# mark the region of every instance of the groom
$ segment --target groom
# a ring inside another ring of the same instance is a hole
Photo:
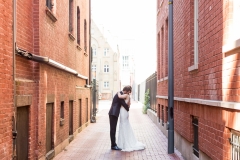
[[[126,104],[124,99],[122,99],[118,98],[118,94],[116,93],[112,101],[112,104],[108,114],[109,114],[110,128],[111,147],[112,150],[120,150],[122,149],[118,147],[116,143],[116,137],[115,139],[116,131],[116,130],[118,118],[120,111],[121,106],[122,106],[128,111],[129,111],[129,107],[128,104]],[[123,94],[127,94],[131,93],[132,87],[130,86],[126,86],[122,89],[124,90],[119,93]]]

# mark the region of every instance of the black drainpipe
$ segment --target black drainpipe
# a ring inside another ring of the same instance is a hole
[[[16,85],[15,81],[16,71],[15,54],[16,48],[16,29],[17,25],[16,14],[16,6],[17,0],[13,0],[12,3],[13,1],[13,113],[12,122],[13,130],[12,128],[13,148],[12,159],[16,159],[16,140],[17,136],[16,123],[16,115],[17,111],[16,106],[17,108],[16,103]]]

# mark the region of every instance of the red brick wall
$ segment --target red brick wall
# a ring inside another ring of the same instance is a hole
[[[88,4],[85,2],[78,2],[74,1],[73,12],[74,13],[73,20],[74,25],[72,34],[76,40],[69,39],[68,21],[69,23],[68,9],[68,1],[60,3],[57,3],[56,12],[55,17],[56,15],[57,21],[53,23],[46,14],[45,11],[45,2],[40,2],[40,26],[39,30],[40,34],[40,55],[46,56],[75,70],[81,74],[88,77],[89,69],[88,70],[89,58],[89,54],[88,49],[85,55],[84,52],[84,19],[87,19],[87,23],[89,23],[88,18]],[[74,115],[73,116],[74,121],[73,124],[73,133],[79,128],[79,97],[82,101],[82,125],[86,124],[86,117],[90,118],[90,89],[84,89],[84,87],[86,80],[78,78],[75,76],[48,66],[40,64],[40,96],[40,110],[46,111],[46,94],[51,94],[55,95],[55,100],[54,109],[55,113],[54,122],[54,145],[55,147],[65,140],[69,138],[69,102],[70,96],[74,96],[73,111]],[[46,154],[45,147],[45,131],[45,121],[45,117],[41,115],[39,122],[40,130],[38,131],[39,137],[39,142],[41,142],[41,146],[39,146],[39,157],[40,157]],[[77,6],[79,6],[81,15],[80,20],[80,47],[82,50],[77,49],[77,32],[76,28],[77,24]],[[59,125],[60,121],[60,102],[59,95],[64,95],[64,114],[65,124],[62,126]],[[88,116],[86,112],[86,98],[88,98]],[[76,89],[77,86],[83,87],[83,89]]]
[[[225,1],[221,0],[211,1],[199,1],[198,37],[199,35],[198,69],[194,71],[188,71],[188,68],[194,64],[194,1],[190,0],[183,1],[174,1],[174,26],[173,30],[174,36],[174,96],[181,98],[194,98],[198,99],[237,102],[240,102],[239,94],[240,90],[239,79],[239,54],[235,52],[234,54],[224,56],[222,52],[222,46],[229,42],[230,27],[232,22],[232,10],[233,6],[232,1]],[[230,145],[228,141],[230,137],[230,129],[240,131],[237,122],[240,118],[240,111],[236,110],[191,103],[174,101],[174,124],[175,130],[187,140],[193,143],[193,137],[192,116],[198,117],[199,123],[199,149],[204,152],[213,159],[230,159]],[[161,29],[168,15],[168,5],[167,1],[158,0],[158,4],[157,29],[157,33],[161,33]],[[158,90],[157,94],[161,96],[167,96],[167,81],[160,81],[158,84]],[[162,56],[158,51],[158,76],[167,66],[161,68]],[[158,98],[158,104],[165,105],[165,100]],[[161,2],[163,2],[160,7]]]
[[[32,103],[30,106],[30,122],[29,126],[30,130],[29,141],[29,158],[31,159],[40,158],[46,155],[46,105],[49,96],[52,96],[54,105],[53,108],[53,137],[54,147],[56,147],[65,140],[69,139],[69,100],[73,100],[73,133],[79,128],[79,99],[82,98],[82,127],[90,120],[90,90],[84,87],[86,83],[86,80],[79,78],[72,74],[55,68],[46,64],[31,61],[17,55],[17,76],[18,80],[17,85],[17,95],[32,95]],[[78,2],[74,1],[73,20],[74,25],[72,34],[76,40],[72,40],[69,36],[69,31],[68,0],[60,3],[56,2],[53,11],[53,15],[57,18],[57,22],[53,22],[46,13],[46,1],[41,1],[37,0],[33,2],[18,1],[17,19],[18,23],[17,36],[17,46],[27,51],[37,55],[48,57],[53,60],[75,70],[80,74],[89,78],[89,48],[84,52],[84,19],[87,19],[87,24],[89,27],[89,3],[84,1]],[[80,49],[77,48],[77,32],[76,28],[77,24],[77,6],[79,6],[81,14],[80,21],[81,21],[80,32]],[[65,124],[60,127],[60,107],[61,101],[64,101],[64,114]],[[87,46],[89,47],[89,36],[87,33]],[[86,106],[86,99],[88,99],[88,113]],[[27,82],[23,80],[32,80]],[[86,32],[89,33],[89,28]]]
[[[158,72],[157,74],[158,80],[162,79],[168,76],[168,73],[167,68],[168,64],[167,60],[168,50],[167,32],[168,24],[167,26],[166,21],[168,18],[168,2],[166,1],[158,0],[157,17],[157,35],[160,36],[156,38],[159,40],[157,44],[158,44],[157,49],[158,50],[157,59]],[[167,81],[160,81],[162,82],[158,82],[158,87],[157,94],[166,96],[167,94],[167,88],[168,84]]]
[[[37,144],[38,116],[38,107],[39,103],[38,99],[39,91],[39,64],[36,62],[30,61],[19,56],[16,56],[16,76],[17,80],[16,85],[16,95],[28,95],[32,96],[32,103],[29,108],[29,139],[28,137],[29,143],[29,148],[28,152],[29,154],[29,158],[32,159],[36,158],[37,150]],[[37,45],[35,38],[38,27],[35,23],[36,23],[35,18],[37,17],[36,12],[38,12],[38,9],[33,7],[33,1],[17,1],[17,47],[18,47],[34,54],[39,54],[35,52],[35,45]],[[36,5],[36,1],[34,1],[34,5]],[[29,80],[27,81],[24,80]]]
[[[0,127],[0,159],[11,159],[13,146],[12,145],[12,127],[13,105],[13,79],[12,75],[13,71],[13,64],[12,66],[13,58],[13,48],[12,37],[13,39],[12,25],[13,21],[12,20],[13,11],[12,6],[13,6],[12,1],[10,1],[0,0],[0,34],[1,32],[0,41],[0,91]]]

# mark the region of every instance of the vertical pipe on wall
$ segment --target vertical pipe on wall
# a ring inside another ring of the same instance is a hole
[[[173,0],[169,0],[169,13],[168,30],[169,30],[168,34],[169,38],[168,45],[169,50],[168,51],[168,71],[169,75],[168,82],[168,120],[169,124],[168,137],[168,152],[169,154],[174,153],[174,117],[173,113],[174,103],[174,73],[173,54]]]
[[[12,72],[13,76],[13,117],[12,122],[13,127],[12,131],[13,141],[13,154],[12,158],[15,159],[16,157],[16,139],[17,135],[16,124],[16,110],[17,112],[16,107],[16,85],[15,81],[16,69],[15,59],[16,43],[16,24],[17,26],[16,21],[17,23],[16,16],[16,6],[17,0],[13,0],[13,74]]]

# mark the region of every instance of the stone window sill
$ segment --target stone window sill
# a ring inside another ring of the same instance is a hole
[[[198,64],[195,64],[189,67],[188,66],[188,70],[189,72],[198,70]]]
[[[77,49],[81,51],[82,50],[79,44],[76,45]]]
[[[70,33],[68,33],[69,38],[73,41],[75,40],[75,37]]]
[[[63,126],[64,124],[64,119],[62,118],[60,118],[60,126]]]
[[[238,40],[235,40],[231,42],[226,44],[227,45],[222,46],[222,52],[225,53],[225,56],[240,52],[240,39],[236,39]]]
[[[57,19],[50,9],[47,7],[46,8],[46,13],[49,18],[54,22],[58,21],[57,20]]]
[[[157,81],[158,83],[168,80],[168,76],[165,77],[158,80]]]

